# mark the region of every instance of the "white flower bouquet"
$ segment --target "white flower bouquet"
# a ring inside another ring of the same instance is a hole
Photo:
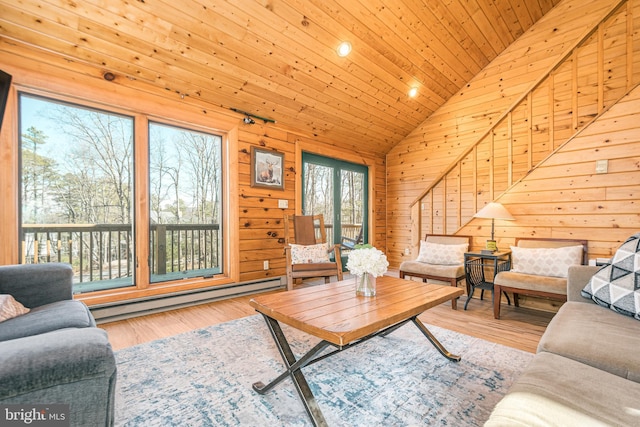
[[[349,272],[357,276],[361,276],[367,273],[375,277],[381,276],[386,272],[389,265],[386,255],[381,251],[370,245],[366,244],[364,245],[357,245],[354,249],[349,252],[348,259],[346,267]]]

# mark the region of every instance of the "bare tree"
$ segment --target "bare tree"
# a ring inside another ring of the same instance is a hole
[[[221,139],[216,136],[193,132],[181,132],[180,137],[179,147],[187,161],[187,165],[191,172],[191,188],[194,205],[191,214],[197,223],[212,223],[218,221],[219,211],[221,173],[220,169],[221,161]]]
[[[131,199],[133,178],[132,174],[133,146],[132,119],[97,111],[61,105],[54,110],[54,116],[72,146],[69,169],[79,178],[87,180],[86,184],[101,184],[83,187],[84,192],[90,191],[94,194],[87,195],[90,206],[85,206],[87,220],[106,223],[131,223]]]

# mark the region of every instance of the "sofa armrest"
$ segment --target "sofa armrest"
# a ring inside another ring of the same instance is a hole
[[[0,342],[0,403],[27,403],[32,404],[43,403],[70,404],[70,425],[113,425],[115,387],[117,374],[115,357],[105,331],[99,328],[67,328],[39,335]]]
[[[72,299],[73,273],[72,267],[68,264],[58,263],[48,263],[44,264],[31,264],[0,266],[0,294],[11,294],[15,299],[27,307],[32,308],[58,301]]]
[[[567,301],[582,302],[586,303],[593,302],[592,300],[581,296],[581,292],[582,290],[592,277],[601,267],[597,266],[575,265],[569,267],[568,271],[567,286]]]
[[[115,371],[115,358],[105,331],[99,328],[67,328],[38,335],[0,342],[0,382],[3,386],[0,390],[0,400],[27,394],[36,390],[46,389],[56,385],[73,383],[87,377],[110,375]]]

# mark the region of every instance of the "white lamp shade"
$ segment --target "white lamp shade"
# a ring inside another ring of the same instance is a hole
[[[499,203],[494,202],[490,202],[474,215],[474,217],[479,218],[493,219],[510,220],[515,220],[515,218],[508,212],[506,208]]]

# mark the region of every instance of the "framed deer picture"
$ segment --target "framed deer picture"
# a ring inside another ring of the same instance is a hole
[[[251,187],[264,187],[282,190],[284,189],[284,154],[271,150],[266,150],[255,147],[251,147]]]

